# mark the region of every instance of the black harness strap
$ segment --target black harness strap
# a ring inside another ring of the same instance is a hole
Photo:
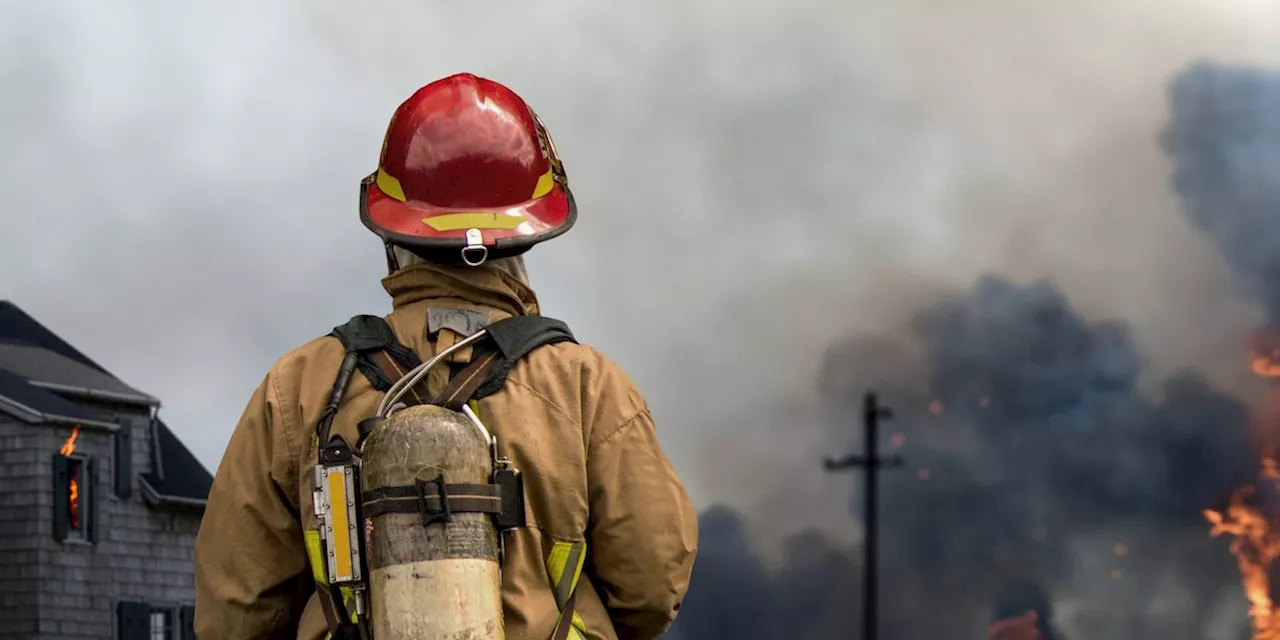
[[[373,357],[377,352],[385,352],[397,365],[407,371],[423,363],[413,350],[399,342],[394,332],[384,318],[367,315],[354,316],[345,324],[335,328],[330,335],[338,338],[349,353],[358,354],[358,367],[376,390],[386,392],[394,382]]]
[[[562,342],[578,342],[564,322],[542,316],[515,316],[493,323],[487,327],[489,341],[496,345],[499,354],[486,376],[467,400],[474,399],[478,400],[493,394],[501,389],[512,369],[518,361],[539,347]]]
[[[493,394],[502,388],[511,370],[519,360],[538,347],[565,341],[577,342],[567,325],[561,321],[541,316],[514,316],[490,324],[486,329],[488,335],[474,347],[472,362],[452,377],[447,391],[430,400],[422,383],[411,390],[419,403],[440,404],[447,399],[451,405],[460,405],[472,399],[480,399]],[[349,356],[355,355],[355,365],[375,389],[386,392],[395,381],[423,362],[413,350],[399,342],[384,318],[360,314],[330,333],[342,342]],[[345,390],[346,381],[340,371],[330,403],[335,409],[342,397],[339,385]],[[453,380],[464,379],[470,393],[458,394],[465,387],[461,380],[456,386]],[[475,363],[489,359],[490,363],[481,366]],[[483,374],[478,380],[470,379],[478,372]],[[344,361],[344,369],[349,371],[350,365]]]

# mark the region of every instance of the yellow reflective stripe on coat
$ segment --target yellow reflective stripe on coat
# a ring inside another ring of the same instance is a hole
[[[558,542],[554,544],[547,561],[547,567],[558,608],[562,614],[571,594],[575,591],[585,563],[586,545],[582,542]],[[585,640],[586,626],[581,617],[574,611],[568,638],[572,640]]]
[[[319,530],[304,530],[305,542],[314,580],[318,588],[327,588],[329,585],[323,559],[324,555]],[[350,616],[352,622],[357,622],[357,616],[352,605],[353,593],[348,587],[338,587],[343,600],[344,608],[351,612]],[[326,639],[331,638],[331,633],[326,635]]]

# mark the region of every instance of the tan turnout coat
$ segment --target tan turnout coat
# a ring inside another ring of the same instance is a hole
[[[501,450],[525,476],[527,526],[509,537],[501,587],[508,640],[548,640],[559,613],[545,563],[554,541],[585,542],[588,551],[575,605],[591,640],[646,639],[660,636],[674,619],[687,589],[696,550],[696,515],[681,483],[655,437],[655,428],[645,401],[622,370],[591,347],[564,342],[538,348],[515,366],[503,390],[479,401],[479,414],[499,439]],[[196,633],[201,640],[322,639],[327,632],[304,542],[304,529],[315,529],[308,473],[316,462],[315,429],[345,352],[336,337],[313,340],[280,359],[257,388],[233,434],[217,472],[196,545]],[[382,283],[393,299],[393,312],[386,318],[401,341],[426,359],[460,337],[446,328],[433,345],[427,331],[428,308],[459,308],[487,312],[491,322],[508,316],[539,314],[536,298],[527,286],[498,269],[460,269],[418,264],[388,277]],[[335,421],[333,429],[354,443],[357,421],[373,414],[382,395],[357,371]],[[446,383],[447,367],[437,367],[430,380],[433,392]]]

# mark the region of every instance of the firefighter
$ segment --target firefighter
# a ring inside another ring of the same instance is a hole
[[[385,136],[378,167],[360,186],[360,219],[384,242],[389,274],[381,283],[391,298],[392,312],[384,318],[361,316],[279,359],[253,394],[231,438],[215,478],[196,544],[196,633],[202,640],[317,639],[355,635],[348,593],[328,583],[318,536],[310,475],[326,439],[358,443],[362,421],[374,415],[388,388],[413,366],[508,318],[541,316],[520,255],[535,244],[559,236],[573,226],[578,212],[556,149],[540,118],[507,86],[462,73],[423,86],[396,110]],[[523,474],[523,525],[503,532],[500,596],[507,640],[547,640],[555,636],[587,640],[644,639],[659,637],[673,622],[687,589],[696,551],[696,512],[658,440],[647,403],[623,371],[603,355],[558,329],[557,338],[505,364],[494,387],[474,395],[469,405],[496,437],[498,450]],[[406,397],[422,399],[448,388],[482,351],[478,344],[456,350]],[[357,365],[347,381],[338,378],[349,355]]]
[[[1062,637],[1057,631],[1053,622],[1053,611],[1050,596],[1037,581],[1022,579],[1013,582],[1005,587],[997,599],[994,615],[995,621],[988,627],[988,640],[1057,640]]]
[[[1047,640],[1039,630],[1039,623],[1037,615],[1033,610],[1018,616],[996,621],[989,626],[988,635],[988,640]]]

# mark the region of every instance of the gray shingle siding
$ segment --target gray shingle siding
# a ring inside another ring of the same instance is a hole
[[[114,491],[114,434],[99,430],[82,429],[76,441],[76,453],[96,460],[94,483],[98,507],[97,544],[69,541],[61,543],[53,539],[53,473],[51,459],[71,433],[70,427],[23,423],[0,413],[0,638],[31,640],[115,640],[115,609],[120,600],[146,602],[158,606],[175,606],[194,602],[192,551],[200,516],[151,508],[142,497],[137,476],[152,470],[152,432],[148,413],[119,406],[94,405],[93,409],[120,419],[132,434],[132,496],[126,500],[117,498]]]
[[[40,431],[0,413],[0,515],[0,582],[0,638],[36,638],[39,616],[39,592],[32,587],[39,583],[43,566],[39,561],[40,491],[48,489],[49,481],[41,485],[36,449],[42,439]]]

